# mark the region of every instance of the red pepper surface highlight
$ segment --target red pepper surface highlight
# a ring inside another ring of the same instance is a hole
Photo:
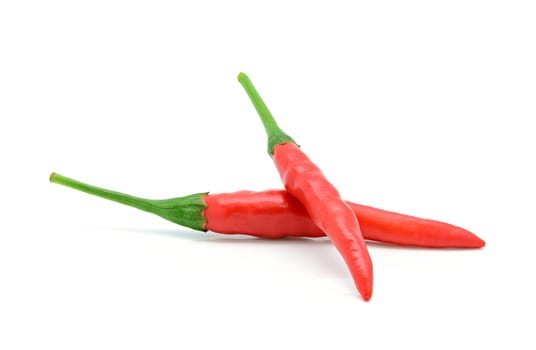
[[[289,237],[305,237],[312,238],[326,236],[312,221],[299,201],[284,190],[268,190],[260,192],[248,191],[240,191],[232,193],[212,194],[200,193],[182,197],[163,200],[149,200],[93,186],[53,173],[50,177],[50,181],[100,197],[153,213],[177,224],[202,231],[208,230],[224,234],[242,234],[271,239]],[[360,219],[361,228],[366,239],[397,245],[436,248],[479,248],[484,246],[484,241],[465,229],[442,222],[405,215],[353,203],[347,202]]]
[[[281,130],[265,103],[246,74],[240,72],[238,79],[246,91],[257,111],[264,125],[268,138],[268,151],[274,161],[286,190],[300,201],[313,221],[332,241],[345,261],[349,269],[357,288],[364,300],[368,301],[372,297],[373,283],[373,273],[372,262],[356,216],[349,206],[345,203],[337,190],[327,179],[322,172],[297,145],[293,139]]]

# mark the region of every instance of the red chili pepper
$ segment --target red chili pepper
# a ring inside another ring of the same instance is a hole
[[[243,234],[266,238],[303,237],[322,237],[326,235],[314,224],[304,208],[298,200],[287,192],[282,190],[267,190],[262,192],[244,191],[230,193],[206,195],[204,199],[207,206],[204,212],[206,222],[205,229],[215,232],[229,234]],[[406,246],[413,246],[433,248],[482,248],[486,243],[476,235],[465,229],[446,223],[434,220],[420,218],[388,211],[347,201],[347,203],[358,218],[364,238],[380,242]]]
[[[315,165],[299,147],[292,138],[282,131],[247,75],[240,73],[238,79],[248,94],[262,121],[268,137],[268,151],[274,162],[287,191],[301,202],[314,222],[332,241],[344,259],[352,275],[356,286],[364,300],[369,300],[372,295],[373,283],[373,272],[372,263],[356,216],[349,206],[345,203],[337,190],[326,178],[319,167]]]
[[[260,192],[246,191],[218,194],[199,193],[183,197],[163,200],[149,200],[93,186],[53,173],[50,177],[51,182],[56,183],[149,212],[160,216],[177,224],[202,231],[209,230],[213,232],[227,234],[242,234],[271,239],[287,237],[322,237],[326,235],[312,222],[304,208],[294,197],[284,190],[269,190]],[[347,202],[359,218],[364,237],[370,240],[399,245],[435,248],[479,248],[484,246],[485,242],[472,233],[462,228],[445,223],[396,213],[358,204]]]

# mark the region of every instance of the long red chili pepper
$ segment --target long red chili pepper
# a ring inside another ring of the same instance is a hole
[[[227,234],[242,234],[271,239],[287,237],[322,237],[326,235],[312,222],[304,208],[295,198],[283,190],[269,190],[260,192],[246,191],[218,194],[199,193],[183,197],[163,200],[149,200],[93,186],[53,173],[50,177],[50,181],[84,192],[133,207],[158,215],[177,224],[202,231],[209,230],[213,232]],[[399,245],[435,248],[479,248],[484,246],[485,242],[472,233],[462,228],[442,222],[405,215],[353,203],[347,202],[359,218],[364,237],[370,240]]]
[[[240,73],[238,79],[248,94],[262,121],[268,137],[268,151],[274,162],[287,191],[300,201],[314,222],[332,241],[344,259],[352,275],[356,286],[364,300],[369,300],[372,295],[373,283],[373,272],[372,263],[356,216],[349,206],[345,203],[337,190],[326,178],[318,166],[316,166],[298,146],[292,138],[282,131],[247,75]]]

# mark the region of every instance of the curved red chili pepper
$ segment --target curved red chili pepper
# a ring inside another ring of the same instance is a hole
[[[324,231],[334,244],[344,259],[352,275],[356,286],[364,300],[369,300],[372,295],[373,283],[373,273],[372,262],[369,254],[356,216],[351,209],[343,200],[336,188],[328,181],[318,166],[314,164],[296,144],[294,140],[280,129],[274,118],[248,77],[244,73],[240,73],[238,79],[248,94],[260,117],[267,133],[269,154],[273,159],[287,191],[298,199],[302,204],[315,224]]]
[[[202,231],[209,230],[216,233],[229,234],[244,234],[261,238],[306,237],[312,238],[326,236],[311,220],[304,207],[292,196],[284,190],[268,190],[260,192],[248,191],[240,191],[232,193],[212,194],[201,193],[167,200],[149,200],[93,186],[53,173],[50,177],[51,182],[56,183],[155,214],[180,225]],[[484,246],[485,242],[472,233],[462,228],[445,223],[396,213],[358,204],[347,202],[359,218],[364,237],[370,240],[399,245],[435,248],[479,248]]]

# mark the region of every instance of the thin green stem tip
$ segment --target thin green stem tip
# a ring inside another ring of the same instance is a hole
[[[148,212],[155,214],[165,219],[180,225],[192,228],[196,230],[205,231],[206,222],[203,213],[207,206],[204,200],[207,193],[198,193],[183,197],[160,200],[154,200],[137,197],[122,193],[90,185],[61,175],[56,173],[52,173],[49,178],[50,182],[59,184],[84,192]]]
[[[270,156],[272,156],[277,145],[289,142],[296,143],[291,137],[281,130],[270,111],[247,75],[241,72],[238,76],[238,80],[245,90],[258,113],[264,126],[268,137],[268,151]]]

